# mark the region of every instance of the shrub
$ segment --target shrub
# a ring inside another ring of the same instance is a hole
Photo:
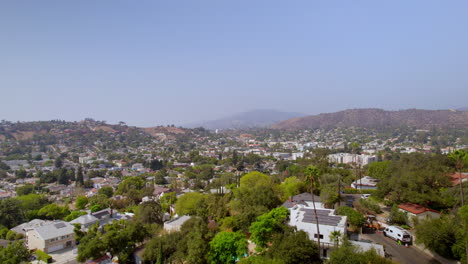
[[[47,263],[51,263],[52,261],[52,257],[46,253],[40,250],[37,250],[36,249],[35,254],[37,258],[37,260],[39,260],[43,261]]]

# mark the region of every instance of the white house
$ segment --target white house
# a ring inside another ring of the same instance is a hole
[[[375,179],[369,176],[364,176],[366,177],[362,177],[362,178],[355,181],[351,184],[351,187],[355,189],[359,189],[376,190],[377,188],[377,183],[381,180]]]
[[[66,248],[72,248],[75,244],[75,239],[74,226],[67,222],[62,221],[58,221],[52,223],[34,228],[26,232],[27,243],[28,249],[33,250],[40,250],[46,253],[57,251]]]
[[[346,216],[335,215],[333,209],[326,209],[318,196],[314,196],[314,199],[317,216],[315,214],[312,199],[312,195],[309,193],[303,193],[292,197],[282,205],[289,209],[290,215],[289,225],[306,232],[311,240],[317,240],[317,236],[319,236],[323,251],[321,253],[322,257],[326,257],[329,248],[334,246],[334,242],[329,238],[333,231],[339,231],[342,235],[346,234],[347,222]],[[318,217],[319,229],[320,232],[317,231],[317,224],[316,220]]]
[[[169,231],[180,231],[180,229],[183,224],[184,223],[191,218],[191,217],[187,215],[184,215],[177,218],[171,220],[164,223],[164,230]]]

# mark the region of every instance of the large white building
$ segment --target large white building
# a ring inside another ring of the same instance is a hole
[[[341,164],[345,164],[354,163],[358,164],[362,166],[366,165],[377,160],[376,156],[363,154],[358,155],[349,153],[337,153],[335,154],[330,154],[328,157],[330,162]]]

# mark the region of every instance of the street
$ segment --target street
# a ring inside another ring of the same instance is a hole
[[[398,245],[396,241],[384,236],[383,233],[373,233],[371,234],[364,234],[360,235],[361,239],[371,240],[372,241],[379,244],[384,245],[386,253],[390,259],[398,263],[405,264],[415,264],[419,263],[423,264],[427,263],[431,263],[435,264],[440,262],[433,258],[427,255],[416,247],[411,245],[407,248],[403,245]]]

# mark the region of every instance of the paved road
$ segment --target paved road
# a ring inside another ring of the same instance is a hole
[[[428,263],[435,264],[440,264],[440,262],[429,256],[417,248],[413,246],[406,247],[402,245],[398,245],[396,241],[384,236],[383,233],[374,233],[372,234],[362,234],[360,237],[363,239],[367,239],[379,244],[384,245],[386,252],[392,260],[398,263],[405,264],[424,264]]]

